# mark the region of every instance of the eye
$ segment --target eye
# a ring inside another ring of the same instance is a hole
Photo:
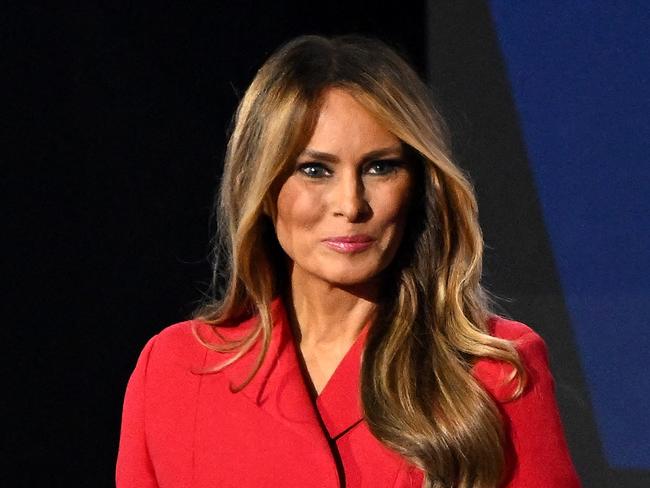
[[[384,160],[379,160],[373,161],[368,164],[366,168],[366,172],[370,174],[377,175],[386,175],[392,173],[396,171],[402,166],[403,166],[403,162],[399,160],[386,159]]]
[[[297,170],[308,177],[313,178],[322,178],[326,177],[331,176],[331,172],[326,166],[321,163],[313,162],[306,162],[308,163],[303,163],[298,166]]]

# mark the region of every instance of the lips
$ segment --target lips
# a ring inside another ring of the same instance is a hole
[[[349,236],[341,236],[331,237],[323,240],[323,243],[330,248],[338,252],[345,253],[351,253],[363,251],[372,245],[374,241],[374,239],[366,235],[353,235]]]

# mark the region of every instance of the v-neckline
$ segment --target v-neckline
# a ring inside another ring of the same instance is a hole
[[[357,336],[336,366],[324,385],[320,392],[316,392],[303,357],[301,352],[300,345],[296,343],[297,352],[300,356],[301,361],[304,365],[306,378],[310,385],[310,391],[312,388],[315,394],[314,398],[317,401],[330,390],[334,388],[341,378],[339,377],[348,372],[349,368],[347,363],[356,360],[360,362],[362,355],[360,349],[362,350],[365,343],[365,338],[369,324],[367,324],[362,327]]]
[[[300,344],[289,318],[287,310],[287,323],[293,342],[295,352],[305,384],[311,398],[315,403],[330,389],[335,388],[330,385],[338,383],[339,376],[345,374],[341,371],[349,372],[350,368],[345,366],[352,360],[353,355],[360,363],[363,349],[365,344],[365,340],[370,323],[370,320],[363,326],[350,346],[336,366],[319,393],[315,387],[301,349]],[[360,364],[352,364],[352,370],[357,372],[357,378],[360,368]]]
[[[363,417],[360,390],[360,377],[363,352],[370,323],[366,323],[351,346],[337,366],[318,396],[314,400],[315,407],[331,439],[335,440],[360,422]]]
[[[319,393],[315,389],[303,357],[299,342],[289,316],[289,311],[284,307],[284,324],[289,335],[293,351],[293,358],[300,372],[304,389],[312,404],[321,426],[327,434],[330,440],[336,440],[361,422],[363,418],[360,390],[360,382],[361,364],[367,336],[372,320],[367,321],[360,330],[357,336],[343,356]]]
[[[303,372],[302,356],[281,297],[276,297],[272,303],[273,330],[266,357],[257,373],[243,389],[242,394],[289,427],[306,435],[324,430],[330,440],[338,438],[360,423],[363,418],[360,391],[360,374],[362,357],[370,322],[363,327],[319,394],[315,395],[311,379]],[[250,372],[262,345],[258,343],[242,357],[222,370],[234,385],[240,385]],[[225,358],[218,353],[210,351],[206,357],[206,364],[217,364]],[[256,317],[237,327],[238,332],[249,329],[255,325]],[[224,336],[234,338],[242,336],[227,329],[220,331]]]

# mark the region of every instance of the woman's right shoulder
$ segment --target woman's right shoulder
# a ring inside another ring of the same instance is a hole
[[[151,369],[157,369],[161,366],[167,365],[176,366],[195,366],[208,349],[197,340],[195,331],[208,327],[207,324],[194,320],[189,320],[167,326],[149,339],[143,348],[138,361],[138,366],[144,366],[148,373]]]
[[[229,323],[225,326],[214,326],[198,319],[194,319],[173,324],[164,328],[147,342],[141,354],[140,361],[144,361],[149,365],[165,365],[186,371],[203,367],[206,356],[210,350],[202,342],[218,344],[227,340],[240,338],[245,331],[245,324],[235,323]]]
[[[193,350],[197,346],[201,346],[196,337],[196,332],[206,331],[211,327],[207,324],[197,320],[188,320],[164,327],[162,330],[152,337],[155,349],[162,349],[167,353],[174,355],[184,355]]]

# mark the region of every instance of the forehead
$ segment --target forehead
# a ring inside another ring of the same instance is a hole
[[[308,148],[316,150],[337,149],[341,150],[366,148],[370,146],[392,146],[400,143],[399,139],[393,134],[348,91],[338,88],[330,88],[323,93],[320,108],[312,136],[308,144]]]

